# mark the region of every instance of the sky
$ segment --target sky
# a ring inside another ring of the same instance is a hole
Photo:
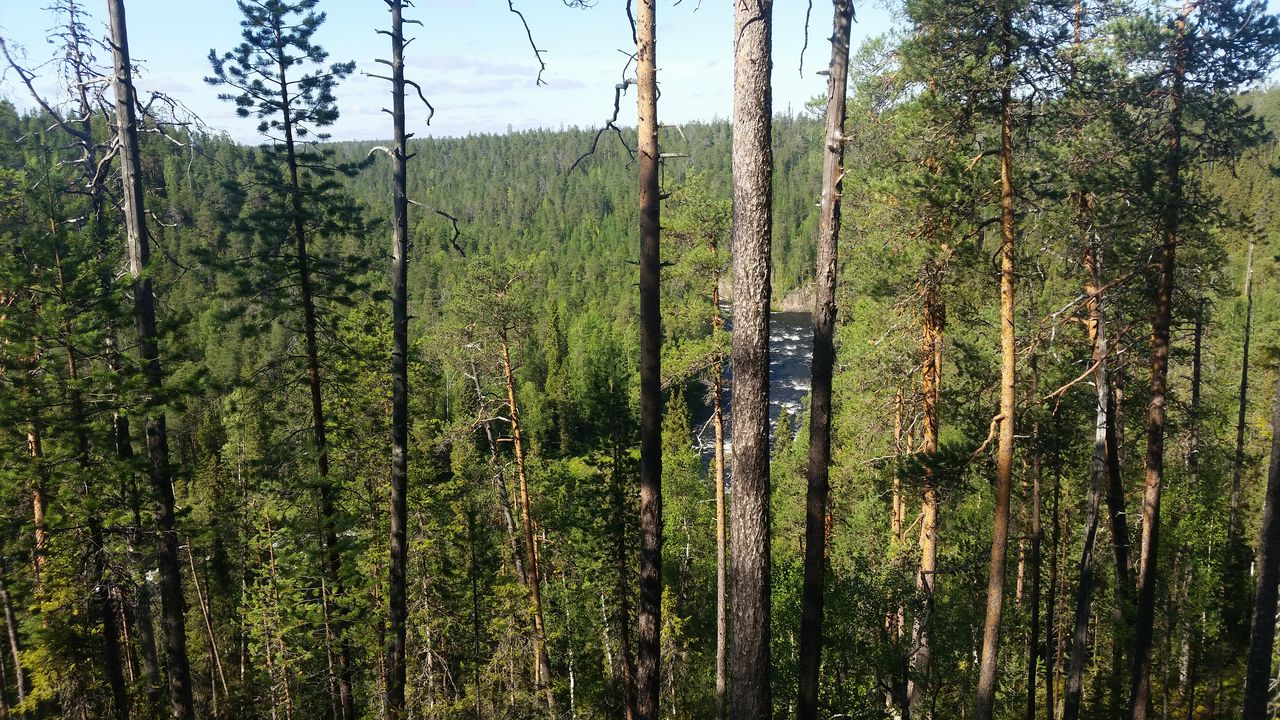
[[[537,128],[598,127],[611,116],[614,87],[621,79],[627,50],[634,51],[623,0],[599,0],[589,9],[568,8],[559,0],[512,0],[525,16],[547,66],[542,87],[537,85],[538,65],[519,17],[508,10],[507,0],[420,0],[405,16],[423,21],[423,26],[406,26],[406,34],[417,37],[406,50],[407,77],[420,83],[436,111],[429,127],[421,104],[409,103],[409,130],[420,136],[460,136]],[[236,118],[232,103],[217,100],[218,89],[206,84],[209,50],[227,51],[240,42],[240,15],[234,0],[125,0],[130,43],[141,91],[161,91],[181,101],[209,127],[247,144],[260,141],[254,120]],[[657,57],[660,92],[659,119],[666,124],[728,118],[732,99],[732,2],[728,0],[659,0]],[[322,0],[319,7],[328,17],[313,39],[330,53],[330,61],[356,60],[357,72],[336,89],[341,119],[328,130],[336,141],[389,138],[391,118],[380,109],[390,103],[388,83],[359,74],[385,71],[374,59],[389,57],[389,40],[374,31],[390,22],[384,0]],[[800,70],[807,0],[776,0],[774,12],[774,110],[800,114],[809,100],[826,94],[825,70],[830,52],[831,11],[828,2],[814,2],[802,77]],[[40,0],[0,0],[0,36],[41,75],[36,87],[49,98],[59,97],[57,79],[47,62],[58,50],[46,37],[57,21]],[[859,4],[852,46],[891,28],[890,14],[879,0]],[[23,108],[32,106],[29,96],[11,70],[0,75],[0,96]],[[105,2],[86,0],[90,28],[106,36]],[[635,89],[622,99],[620,124],[635,125]]]

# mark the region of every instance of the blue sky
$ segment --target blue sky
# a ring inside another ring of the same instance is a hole
[[[508,11],[506,0],[421,0],[408,16],[422,20],[425,26],[409,28],[417,38],[406,52],[409,76],[421,84],[437,111],[430,127],[424,126],[425,112],[410,121],[410,130],[420,135],[459,135],[541,127],[598,126],[612,113],[613,85],[619,81],[631,37],[622,0],[599,0],[591,10],[570,9],[559,0],[514,0],[526,16],[547,64],[544,87],[535,86],[538,67],[518,17]],[[239,42],[239,13],[233,0],[126,0],[132,54],[141,65],[138,83],[143,90],[160,90],[181,100],[211,127],[244,142],[256,142],[255,122],[236,118],[231,104],[216,100],[217,89],[205,84],[210,48],[226,51]],[[659,117],[665,124],[727,117],[732,103],[732,2],[728,0],[658,0],[658,53],[661,94]],[[814,2],[803,78],[799,73],[806,0],[775,0],[774,110],[800,112],[809,99],[825,93],[825,78],[816,72],[825,68],[829,54],[830,3]],[[320,7],[329,17],[316,38],[334,60],[356,60],[359,71],[382,72],[373,59],[388,55],[388,40],[374,31],[390,20],[383,0],[322,0]],[[379,109],[388,103],[386,82],[354,75],[337,89],[341,118],[331,130],[334,139],[380,139],[390,135],[389,117]],[[36,66],[57,52],[45,36],[56,21],[39,0],[0,0],[0,33]],[[891,18],[880,0],[861,4],[853,43],[887,31]],[[9,72],[0,79],[0,94],[22,107],[30,106],[25,90]],[[105,35],[105,2],[87,0],[91,27]],[[635,123],[634,91],[624,98],[620,121]],[[56,97],[56,79],[41,78],[41,91]]]

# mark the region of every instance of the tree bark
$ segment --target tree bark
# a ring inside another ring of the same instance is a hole
[[[1095,392],[1095,427],[1090,479],[1086,504],[1085,529],[1080,561],[1073,634],[1064,704],[1063,720],[1079,719],[1083,690],[1083,680],[1087,652],[1086,648],[1094,587],[1094,553],[1097,533],[1100,499],[1103,487],[1107,485],[1108,455],[1107,451],[1109,388],[1106,360],[1109,353],[1101,294],[1100,250],[1091,238],[1084,255],[1085,270],[1088,275],[1085,288],[1089,318],[1088,328],[1092,347],[1092,357]]]
[[[550,678],[551,674],[540,589],[541,574],[534,542],[534,535],[524,450],[519,422],[512,363],[506,339],[500,341],[501,360],[505,378],[512,434],[512,442],[516,459],[520,490],[525,559],[528,574],[527,581],[534,624],[535,673],[536,685],[543,691],[549,711],[554,715],[556,706]]]
[[[640,319],[640,567],[637,627],[638,668],[636,709],[639,720],[657,720],[660,711],[661,659],[662,546],[663,542],[661,425],[662,421],[660,281],[660,208],[656,54],[656,0],[639,0],[637,7],[638,142],[640,251],[639,260]]]
[[[404,0],[390,0],[391,28],[389,33],[391,44],[393,143],[393,225],[391,278],[392,292],[392,326],[393,332],[391,356],[392,406],[389,552],[389,619],[391,640],[387,692],[387,707],[389,718],[396,720],[406,716],[405,693],[407,658],[407,609],[405,583],[408,558],[407,536],[408,428],[408,255],[407,144],[405,98],[403,14]],[[354,706],[347,691],[343,696],[344,720],[354,720]],[[347,704],[351,704],[351,715],[347,714]]]
[[[145,401],[145,431],[157,532],[159,537],[158,561],[161,590],[162,615],[170,696],[170,716],[176,720],[195,720],[185,628],[185,609],[174,514],[175,501],[171,477],[165,418],[159,407],[163,383],[163,374],[158,349],[154,291],[149,273],[150,253],[142,184],[135,97],[123,0],[108,0],[114,72],[115,105],[119,137],[129,271],[133,282],[134,309],[140,354],[147,390]]]
[[[933,467],[938,452],[939,429],[938,406],[940,396],[942,336],[945,319],[945,304],[940,292],[942,261],[934,260],[924,269],[923,288],[922,358],[921,378],[923,411],[922,416],[923,433],[921,450],[923,471],[922,509],[920,536],[921,559],[916,584],[923,601],[913,620],[912,655],[910,659],[911,675],[908,686],[908,705],[911,717],[923,717],[924,701],[931,671],[932,651],[929,634],[929,622],[934,603],[937,569],[937,529],[939,506],[937,468]]]
[[[1278,381],[1273,402],[1273,412],[1271,421],[1272,437],[1267,490],[1263,511],[1257,564],[1258,578],[1255,591],[1254,610],[1245,680],[1243,720],[1266,720],[1270,694],[1271,664],[1273,654],[1278,593],[1280,584],[1280,381]]]
[[[1001,369],[1000,420],[997,460],[995,507],[983,641],[980,663],[975,717],[979,720],[992,720],[998,677],[998,660],[1008,539],[1014,444],[1016,388],[1016,363],[1014,297],[1014,243],[1015,237],[1012,172],[1012,115],[1011,78],[1006,76],[1001,91],[1000,213],[1001,239]],[[1012,62],[1012,20],[1008,4],[1002,4],[1002,63],[1005,74],[1009,72]]]
[[[1161,220],[1162,244],[1159,251],[1159,274],[1154,305],[1151,357],[1150,395],[1147,420],[1147,446],[1145,468],[1145,486],[1142,513],[1143,527],[1139,567],[1134,652],[1130,682],[1130,720],[1146,720],[1148,712],[1155,601],[1155,585],[1157,580],[1161,489],[1164,476],[1164,440],[1166,421],[1165,397],[1166,393],[1176,246],[1178,241],[1182,199],[1182,100],[1187,52],[1186,22],[1195,4],[1188,2],[1183,6],[1175,25],[1173,80],[1170,93],[1169,138],[1166,168],[1167,197]]]
[[[813,353],[811,366],[810,435],[808,458],[803,588],[799,645],[797,717],[801,720],[814,720],[817,716],[822,642],[826,557],[827,509],[831,450],[831,417],[837,272],[844,148],[844,131],[850,29],[853,13],[852,0],[834,0],[832,52],[828,70],[828,100],[823,157],[823,172],[813,322]]]
[[[771,286],[772,165],[771,128],[772,104],[771,73],[773,0],[742,0],[734,4],[735,37],[732,169],[733,199],[732,261],[734,276],[732,351],[733,500],[731,510],[733,552],[731,560],[732,654],[731,715],[738,718],[763,718],[772,715],[770,635],[771,631],[769,425],[769,317]]]

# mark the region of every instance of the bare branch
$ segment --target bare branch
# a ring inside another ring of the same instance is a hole
[[[803,38],[803,44],[800,52],[799,75],[803,78],[804,57],[807,50],[809,39],[809,29],[812,9],[813,5],[812,0],[808,0],[804,25]]]
[[[429,126],[435,112],[433,105],[427,100],[419,84],[413,80],[405,79],[405,84],[413,87],[421,100],[428,109],[429,113],[425,123]]]
[[[459,222],[458,218],[451,214],[442,210],[424,204],[408,198],[407,202],[412,205],[428,210],[451,221],[453,231],[453,235],[450,239],[450,243],[455,250],[464,258],[467,256],[465,252],[457,242],[462,234],[459,226]]]
[[[547,66],[542,56],[545,50],[539,49],[537,46],[528,23],[523,13],[514,7],[514,0],[508,0],[509,11],[519,17],[525,30],[530,45],[540,66],[536,80],[537,87],[547,83],[541,78]]]
[[[1051,399],[1057,398],[1065,394],[1072,387],[1088,378],[1098,367],[1100,361],[1095,361],[1082,373],[1077,377],[1054,391],[1042,397],[1039,401],[1045,402]]]
[[[18,75],[20,79],[27,88],[33,99],[55,122],[60,129],[84,143],[90,143],[91,139],[84,133],[66,123],[62,117],[35,89],[32,82],[35,76],[16,62],[10,53],[8,46],[3,37],[0,37],[0,49],[9,65]]]
[[[590,148],[573,163],[567,171],[571,173],[588,157],[594,154],[597,150],[600,137],[608,130],[613,130],[616,134],[620,143],[627,151],[630,158],[634,160],[635,152],[625,141],[620,128],[616,125],[620,111],[620,103],[621,97],[629,86],[636,83],[635,79],[626,76],[631,64],[636,58],[635,54],[619,50],[628,58],[622,72],[623,81],[615,85],[615,93],[612,116],[597,132],[593,138]]]
[[[992,418],[988,435],[984,441],[971,455],[969,459],[970,463],[979,457],[986,449],[995,437],[996,431],[1005,416],[1001,414]]]

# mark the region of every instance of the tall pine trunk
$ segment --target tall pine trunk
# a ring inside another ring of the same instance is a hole
[[[392,345],[391,356],[392,410],[390,498],[388,613],[391,641],[386,703],[389,717],[396,720],[406,716],[405,702],[407,626],[406,575],[408,558],[407,523],[408,441],[408,257],[407,144],[405,98],[403,14],[404,0],[390,0],[391,26],[389,33],[391,44],[393,143],[393,224],[391,281],[392,287]],[[354,708],[349,691],[342,694],[344,720],[353,720]]]
[[[1245,681],[1243,720],[1266,720],[1270,694],[1270,675],[1274,646],[1277,600],[1280,583],[1280,380],[1278,380],[1274,398],[1271,426],[1273,436],[1269,464],[1267,492],[1264,504],[1257,562],[1258,576],[1255,592],[1254,610]]]
[[[154,290],[149,272],[150,252],[142,183],[135,96],[123,0],[108,0],[114,73],[115,107],[118,127],[129,272],[133,282],[134,309],[140,357],[147,389],[144,423],[157,534],[162,620],[170,697],[169,715],[176,720],[193,720],[195,715],[185,631],[185,608],[174,513],[175,504],[164,413],[160,407],[163,381],[163,374],[158,349]]]
[[[772,0],[741,0],[734,5],[735,37],[732,168],[733,200],[732,261],[734,275],[732,353],[732,470],[733,492],[731,515],[733,553],[731,559],[732,654],[731,715],[737,718],[762,718],[772,715],[770,628],[771,604],[771,537],[769,443],[769,317],[771,286],[772,164],[771,130],[772,98],[770,77],[772,48]]]
[[[1189,1],[1183,8],[1175,25],[1173,78],[1170,94],[1169,136],[1166,167],[1166,198],[1161,220],[1161,246],[1159,250],[1158,279],[1154,306],[1151,354],[1150,394],[1147,421],[1147,443],[1142,521],[1143,525],[1137,593],[1134,651],[1130,681],[1130,720],[1145,720],[1148,712],[1159,542],[1160,500],[1164,473],[1164,445],[1166,421],[1166,397],[1176,245],[1178,240],[1182,198],[1182,99],[1187,51],[1186,24],[1194,5]]]
[[[1000,421],[997,460],[995,511],[983,640],[980,663],[975,717],[979,720],[992,720],[998,676],[998,656],[1003,603],[1005,568],[1008,540],[1014,442],[1016,385],[1016,361],[1014,303],[1014,224],[1012,166],[1012,106],[1010,69],[1012,64],[1012,21],[1008,4],[1002,4],[1002,65],[1006,75],[1001,92],[1000,212],[1001,240],[1000,301],[1001,333],[1001,364]]]
[[[662,464],[661,431],[662,420],[660,282],[660,216],[656,57],[656,0],[639,0],[637,18],[638,139],[640,252],[639,257],[640,329],[640,567],[637,627],[638,670],[636,710],[640,720],[657,720],[660,710],[662,566],[663,523],[662,518]]]
[[[801,720],[814,720],[817,715],[822,641],[826,554],[827,508],[831,451],[831,416],[838,251],[844,148],[843,130],[845,117],[850,28],[853,14],[852,0],[833,0],[832,52],[828,70],[828,99],[823,157],[823,173],[814,303],[812,374],[810,402],[810,435],[808,456],[803,589],[799,645],[797,717]]]
[[[945,319],[945,305],[941,293],[942,264],[940,260],[929,261],[923,273],[922,367],[921,371],[923,436],[921,449],[923,473],[922,508],[919,540],[921,556],[916,582],[918,591],[922,597],[922,607],[917,608],[913,622],[912,642],[913,650],[910,660],[911,675],[908,685],[908,707],[910,717],[923,717],[924,701],[931,673],[932,650],[929,625],[933,608],[938,566],[937,527],[939,511],[938,468],[934,464],[938,454],[939,432],[938,404],[940,399],[942,336]]]

